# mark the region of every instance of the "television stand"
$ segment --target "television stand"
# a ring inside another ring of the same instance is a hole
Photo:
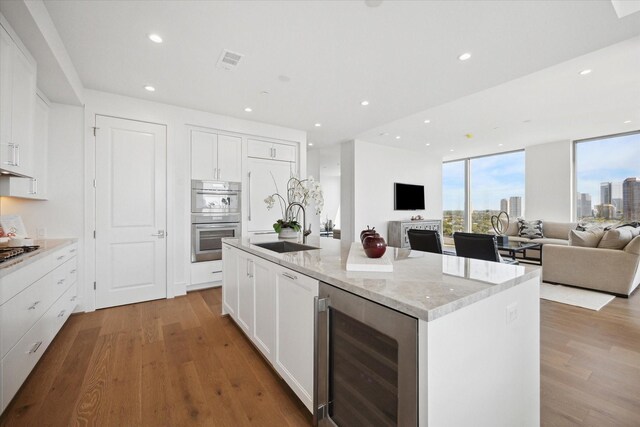
[[[442,231],[441,220],[437,219],[426,219],[424,220],[413,220],[389,221],[388,226],[388,237],[387,241],[389,246],[401,248],[410,248],[407,232],[409,229],[432,230],[437,230],[441,235]]]

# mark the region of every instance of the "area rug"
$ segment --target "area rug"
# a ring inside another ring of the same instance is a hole
[[[615,296],[603,293],[582,289],[558,285],[554,285],[546,283],[541,283],[540,297],[544,299],[597,311],[613,300]]]

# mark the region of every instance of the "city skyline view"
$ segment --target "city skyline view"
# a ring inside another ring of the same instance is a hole
[[[521,197],[523,210],[526,203],[524,199],[525,181],[525,151],[519,151],[471,159],[471,198],[472,210],[500,210],[500,203],[503,198],[508,200],[512,197]],[[464,210],[464,160],[443,163],[443,210]]]
[[[621,185],[625,179],[633,177],[640,177],[640,133],[636,133],[609,138],[576,143],[576,192],[590,194],[592,206],[601,205],[601,184],[609,182],[614,184],[613,198],[622,198],[615,189],[616,184]]]

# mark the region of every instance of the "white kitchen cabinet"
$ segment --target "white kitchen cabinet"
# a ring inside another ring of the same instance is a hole
[[[275,368],[305,405],[311,410],[313,399],[313,371],[314,327],[313,323],[314,311],[314,298],[318,296],[319,284],[317,280],[282,267],[275,266],[277,274],[275,283],[276,303],[276,343]]]
[[[0,177],[0,195],[5,196],[17,197],[41,200],[47,200],[47,177],[48,129],[49,106],[43,98],[37,94],[34,119],[33,170],[32,177],[28,177],[6,176]]]
[[[250,338],[253,336],[254,324],[254,264],[253,257],[248,253],[241,251],[238,257],[238,306],[237,319],[240,326]]]
[[[26,53],[20,49],[8,31],[0,26],[0,169],[22,176],[31,176],[33,169],[32,159],[33,151],[33,129],[36,94],[36,65],[34,60]]]
[[[273,363],[275,355],[276,323],[275,312],[275,265],[258,257],[253,257],[254,261],[253,265],[255,310],[254,317],[255,325],[252,337],[252,340],[270,362]]]
[[[0,412],[4,410],[29,374],[62,326],[77,305],[77,244],[74,243],[54,251],[11,273],[0,278]]]
[[[287,181],[295,174],[295,163],[269,160],[258,158],[248,158],[248,176],[247,191],[248,207],[245,211],[247,215],[249,232],[260,232],[273,231],[273,224],[279,219],[283,218],[283,212],[280,204],[278,200],[271,210],[268,210],[264,199],[268,196],[277,192],[286,198]]]
[[[190,285],[187,290],[203,289],[207,287],[213,287],[213,283],[222,281],[222,260],[215,260],[213,261],[208,261],[192,263],[190,265]]]
[[[276,143],[267,141],[252,139],[248,139],[247,143],[248,145],[248,157],[291,162],[296,162],[297,154],[297,149],[296,145],[290,144]]]
[[[239,258],[240,251],[226,244],[223,244],[223,283],[222,287],[223,305],[223,314],[228,314],[237,321],[238,303],[238,266],[240,261]]]
[[[191,131],[191,179],[196,180],[227,181],[236,182],[241,182],[242,178],[241,171],[241,138],[227,135],[198,131]]]

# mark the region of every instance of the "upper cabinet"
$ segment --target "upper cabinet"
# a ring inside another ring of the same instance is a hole
[[[296,146],[253,139],[248,139],[248,157],[285,161],[292,162],[296,162]]]
[[[38,94],[36,98],[33,135],[34,146],[33,157],[33,170],[32,177],[4,176],[0,177],[0,196],[7,196],[43,200],[47,200],[46,184],[47,186],[47,165],[48,143],[48,128],[49,106],[47,102]]]
[[[241,182],[242,178],[241,169],[242,160],[241,153],[242,141],[240,137],[231,136],[199,131],[191,131],[191,179],[198,180],[211,180],[237,182]]]
[[[0,26],[0,169],[19,175],[31,177],[34,171],[33,158],[33,137],[36,94],[36,64],[30,56],[23,52],[6,29]]]

